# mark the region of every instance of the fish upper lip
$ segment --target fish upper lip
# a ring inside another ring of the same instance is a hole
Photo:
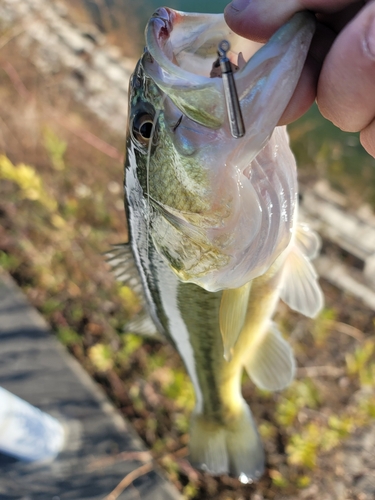
[[[170,16],[172,13],[171,9],[170,9],[167,7],[160,7],[154,12],[151,18],[160,18],[168,21],[170,20]]]
[[[161,7],[156,10],[153,14],[149,22],[154,24],[155,30],[158,39],[166,40],[170,35],[170,34],[173,29],[173,22],[174,14],[172,10],[165,7]]]
[[[185,13],[167,7],[163,7],[156,10],[149,22],[146,28],[146,42],[148,50],[152,55],[161,65],[166,64],[165,58],[174,63],[175,69],[179,68],[179,72],[183,72],[185,77],[190,79],[194,76],[201,81],[194,83],[212,83],[212,78],[209,76],[210,70],[203,74],[186,70],[183,65],[178,62],[179,55],[190,47],[197,37],[201,36],[207,30],[214,28],[223,35],[217,37],[217,42],[208,48],[213,60],[217,57],[217,48],[219,41],[229,35],[230,31],[224,20],[223,14],[205,14]],[[175,28],[178,28],[179,33],[167,44]],[[203,41],[202,45],[206,45],[207,41],[203,35]],[[184,25],[191,27],[184,32]],[[190,55],[196,55],[193,50]],[[173,51],[171,46],[173,42],[174,46]],[[239,36],[233,34],[234,38]],[[246,38],[242,40],[246,43]],[[199,50],[200,46],[195,47]]]

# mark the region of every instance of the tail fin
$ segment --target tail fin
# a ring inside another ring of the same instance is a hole
[[[240,481],[246,484],[258,479],[264,471],[265,454],[249,408],[244,402],[242,411],[237,418],[228,424],[220,423],[208,419],[202,415],[193,415],[192,420],[190,438],[190,461],[196,467],[205,470],[214,475],[225,474],[231,474],[238,477]]]

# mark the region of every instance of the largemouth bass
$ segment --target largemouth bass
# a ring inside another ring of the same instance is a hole
[[[232,33],[221,15],[188,14],[162,7],[154,13],[146,29],[146,48],[130,80],[125,183],[125,199],[130,238],[129,244],[113,250],[111,259],[118,278],[132,285],[137,272],[148,314],[132,326],[141,333],[160,332],[168,338],[180,353],[195,389],[196,404],[191,423],[190,456],[192,463],[214,474],[232,473],[246,483],[258,478],[264,470],[264,451],[249,408],[241,395],[241,377],[244,368],[254,383],[262,389],[278,390],[288,385],[294,377],[295,364],[292,350],[271,319],[280,297],[292,308],[308,316],[315,316],[322,306],[322,295],[310,260],[317,254],[319,242],[315,233],[297,223],[297,182],[295,161],[289,146],[286,130],[277,124],[296,87],[314,30],[314,18],[308,14],[297,14],[254,54],[254,44]],[[246,129],[245,137],[238,139],[232,138],[226,112],[222,79],[217,71],[217,46],[223,38],[230,42],[229,58],[238,68],[235,78]]]

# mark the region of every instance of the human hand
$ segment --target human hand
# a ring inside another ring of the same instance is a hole
[[[315,98],[322,115],[345,131],[360,132],[360,139],[363,147],[375,158],[375,1],[341,0],[234,0],[225,9],[225,19],[231,29],[242,36],[258,41],[265,41],[297,11],[310,10],[316,14],[318,25],[301,78],[294,94],[280,122],[288,123],[298,118],[309,108]]]

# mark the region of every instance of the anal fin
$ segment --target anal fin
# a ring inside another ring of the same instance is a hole
[[[291,383],[294,377],[295,371],[295,360],[292,348],[289,344],[282,336],[275,323],[271,322],[269,329],[263,340],[249,362],[244,366],[249,376],[258,388],[265,390],[274,391],[283,389]]]

